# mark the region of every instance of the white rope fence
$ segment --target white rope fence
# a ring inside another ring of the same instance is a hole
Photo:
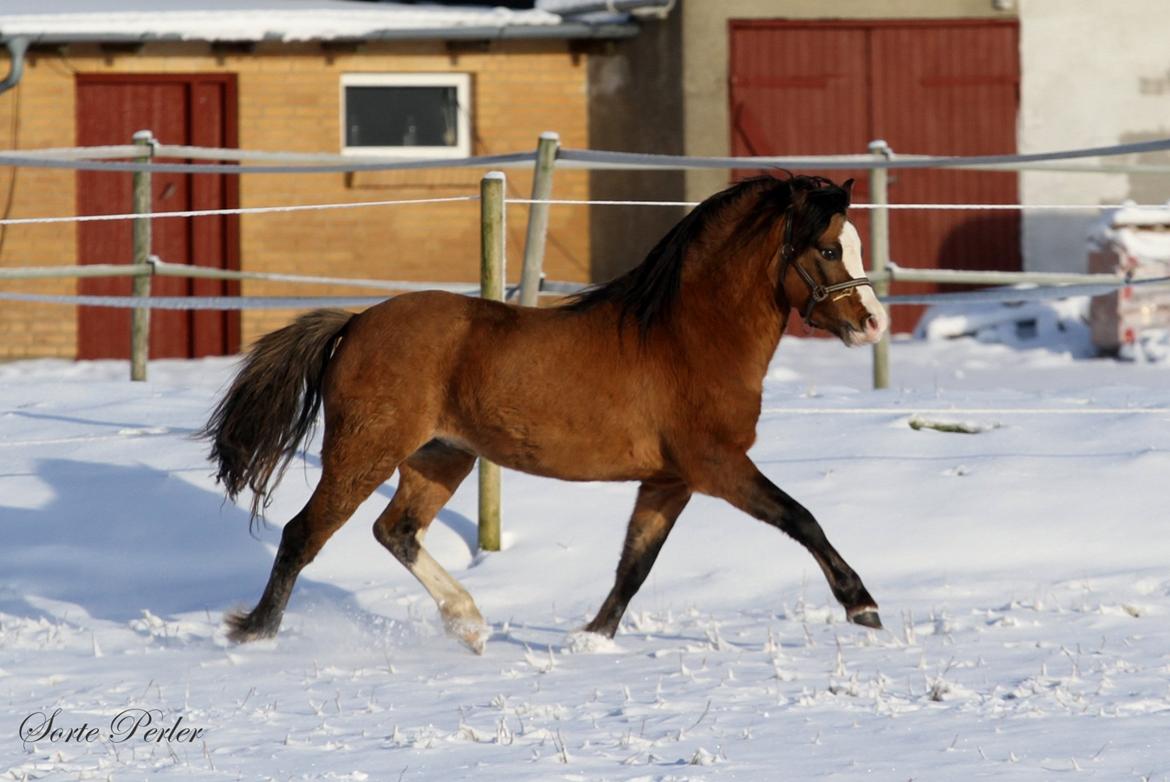
[[[215,163],[161,163],[140,161],[157,157],[182,157],[193,160],[192,148],[167,146],[154,143],[121,148],[128,150],[127,154],[113,154],[110,147],[97,148],[103,151],[91,158],[86,148],[76,148],[75,154],[68,155],[69,150],[60,149],[46,155],[31,151],[0,152],[0,166],[71,170],[146,173],[234,174],[320,174],[444,168],[475,168],[492,169],[530,165],[535,156],[534,152],[515,153],[458,158],[400,160],[335,155],[311,157],[324,162],[295,162],[304,156],[293,153],[247,153],[234,149],[234,155],[219,154],[228,150],[211,150],[216,160],[257,155],[266,159],[293,162],[269,165],[248,165]],[[132,158],[141,162],[126,162],[115,158]]]
[[[170,263],[153,256],[147,264],[99,264],[63,267],[32,267],[0,268],[0,279],[47,279],[67,277],[120,277],[151,276],[214,279],[228,281],[267,281],[379,289],[394,293],[437,290],[471,296],[481,295],[479,284],[471,282],[412,281],[302,275],[274,272],[240,271]],[[109,296],[24,293],[0,291],[0,300],[133,309],[141,307],[176,310],[231,310],[324,307],[367,307],[385,301],[386,296],[281,297],[273,296]],[[558,296],[585,289],[585,284],[542,280],[540,294]],[[512,299],[518,291],[517,285],[506,290],[506,299]]]
[[[1036,153],[972,156],[937,156],[893,154],[882,140],[870,144],[871,153],[877,144],[887,151],[877,155],[796,156],[789,157],[706,157],[563,149],[558,154],[558,160],[563,166],[590,168],[687,170],[710,169],[753,170],[766,169],[813,170],[910,169],[945,168],[983,170],[1080,170],[1088,173],[1115,172],[1123,168],[1135,172],[1144,172],[1150,169],[1144,164],[1114,164],[1107,166],[1071,167],[1067,161],[1142,154],[1170,150],[1170,138],[1144,142]]]
[[[277,152],[160,144],[154,141],[146,145],[121,145],[0,151],[0,166],[66,168],[82,170],[216,174],[266,173],[320,173],[447,168],[527,166],[537,159],[535,151],[450,159],[387,160],[383,158],[314,153]],[[561,167],[594,170],[633,169],[680,170],[714,168],[746,170],[754,169],[833,170],[921,168],[949,168],[987,170],[1048,170],[1053,163],[1089,158],[1108,158],[1170,150],[1170,138],[1144,142],[1030,154],[964,157],[909,155],[852,155],[771,157],[698,157],[587,150],[557,149],[556,160]],[[475,201],[476,195],[448,197],[194,210],[140,214],[0,218],[0,226],[258,214]],[[853,209],[1006,211],[1105,211],[1125,208],[1142,209],[1165,208],[1165,204],[875,204],[852,204]],[[655,207],[694,207],[700,202],[664,200],[508,199],[506,203],[524,205]],[[151,158],[217,161],[259,160],[293,165],[244,166],[236,165],[141,162],[144,151]],[[1089,171],[1170,173],[1170,166],[1138,163],[1079,169]],[[118,162],[129,158],[138,162]]]
[[[368,307],[385,300],[387,296],[341,297],[181,296],[168,297],[150,296],[145,297],[47,294],[0,291],[0,301],[9,301],[134,309],[143,308],[182,310],[232,310],[325,307]],[[1170,287],[1170,276],[1145,280],[1126,280],[1088,285],[1055,285],[1031,288],[1000,287],[966,292],[913,295],[887,295],[879,298],[888,305],[917,304],[939,306],[952,306],[976,303],[1016,303],[1108,294],[1123,288]],[[429,290],[438,290],[470,296],[479,296],[480,288],[473,283],[457,283],[406,281],[369,281],[346,278],[318,278],[281,274],[247,273],[246,279],[375,288],[394,293]],[[582,283],[542,281],[539,296],[570,296],[590,286]],[[207,274],[167,275],[226,279],[238,278]],[[508,288],[506,299],[511,300],[519,289],[515,286]]]
[[[1170,166],[1138,163],[1071,164],[1067,161],[1139,155],[1170,150],[1170,138],[1142,142],[1037,153],[976,156],[874,155],[711,157],[667,155],[589,150],[558,149],[557,164],[565,168],[646,170],[757,169],[824,170],[941,168],[1018,171],[1025,170],[1101,173],[1166,173]],[[266,173],[327,173],[467,167],[496,168],[530,165],[536,158],[535,151],[453,159],[397,160],[339,155],[255,151],[218,148],[199,148],[152,143],[148,146],[148,157],[218,161],[267,160],[273,165],[244,165],[213,162],[199,164],[185,163],[127,162],[118,159],[139,159],[144,149],[135,145],[0,151],[0,166],[29,167],[105,171],[219,174]]]
[[[169,263],[153,257],[150,263],[153,273],[162,276],[204,278],[237,281],[267,281],[380,289],[395,292],[438,290],[475,295],[479,292],[478,284],[470,283],[453,283],[429,281],[380,280],[364,278],[345,278],[310,275],[302,275],[274,272],[236,271]]]
[[[164,212],[134,213],[16,218],[0,219],[0,225],[18,225],[96,222],[134,220],[153,220],[173,218],[190,218],[194,217],[284,213],[409,205],[478,202],[478,195],[459,196],[313,204],[174,211]]]
[[[904,210],[970,210],[975,211],[1020,210],[1106,211],[1124,209],[1146,210],[1167,209],[1168,204],[1145,204],[1123,203],[1101,204],[990,204],[944,203],[881,204],[861,203],[851,203],[849,208],[866,210],[877,209]],[[536,204],[590,206],[607,206],[694,207],[702,202],[691,201],[545,199],[508,198],[507,204]]]
[[[199,310],[227,311],[281,309],[305,309],[323,307],[347,308],[352,307],[369,307],[384,301],[387,297],[281,297],[189,296],[113,296],[36,294],[1,292],[0,300],[10,301],[126,309]]]
[[[372,288],[396,292],[436,289],[477,296],[479,288],[472,283],[454,283],[380,280],[224,270],[167,263],[152,258],[151,267],[109,264],[80,267],[23,267],[0,269],[0,279],[109,276],[135,276],[150,274],[243,281],[268,281]],[[310,306],[369,306],[381,299],[366,297],[153,297],[79,296],[0,292],[0,300],[129,308],[233,310],[287,308]],[[268,206],[162,212],[33,217],[0,219],[0,225],[48,224],[150,220],[212,216],[288,213],[348,209],[478,202],[480,196],[469,194],[443,197]],[[1049,286],[1029,289],[1005,288],[960,293],[889,296],[882,297],[888,304],[963,304],[993,301],[1014,302],[1084,295],[1101,295],[1133,284],[1155,286],[1170,284],[1168,279],[1133,281],[1099,275],[1052,275]],[[910,210],[1061,210],[1166,209],[1165,205],[1087,204],[853,204],[858,209],[884,208]],[[506,204],[527,205],[657,207],[694,207],[700,202],[668,201],[507,198]],[[1000,283],[1000,273],[960,272],[952,283]],[[541,285],[541,295],[572,294],[587,286],[576,283],[552,282]],[[886,279],[912,279],[917,270],[890,265]],[[110,148],[101,154],[121,153],[121,148]],[[943,272],[931,269],[932,277]],[[983,275],[986,279],[966,279]]]
[[[145,131],[143,143],[82,148],[0,151],[0,166],[135,172],[136,176],[157,172],[208,174],[357,172],[375,170],[527,166],[537,161],[537,151],[441,160],[396,160],[311,153],[272,152],[159,144]],[[875,180],[888,169],[950,168],[968,170],[1070,170],[1068,160],[1115,157],[1170,150],[1170,138],[1147,142],[1033,154],[971,157],[895,156],[881,141],[870,145],[871,154],[818,157],[684,157],[556,148],[553,156],[561,167],[598,170],[775,169],[870,170]],[[881,297],[889,304],[1008,302],[1110,293],[1124,287],[1168,285],[1170,278],[1130,280],[1113,275],[1059,275],[907,269],[884,261],[871,275],[876,288],[892,281],[939,281],[945,284],[1036,282],[1043,287],[993,289],[961,293]],[[170,264],[138,254],[135,264],[104,264],[79,267],[31,267],[0,269],[0,279],[118,276],[142,277],[159,276],[265,281],[372,288],[389,292],[438,289],[473,295],[481,290],[475,284],[359,279],[230,270]],[[239,310],[323,306],[369,306],[381,297],[264,297],[74,296],[0,292],[0,300],[130,308]],[[190,210],[87,215],[9,217],[0,220],[0,227],[28,225],[134,221],[137,226],[153,220],[288,213],[477,202],[478,194],[452,196]],[[853,209],[891,211],[1060,211],[1167,210],[1167,204],[1074,204],[930,203],[892,204],[876,189],[873,203],[852,204]],[[623,200],[538,198],[506,198],[505,204],[531,206],[533,213],[551,206],[694,208],[699,202],[675,200]],[[1106,165],[1077,164],[1084,172],[1170,173],[1170,166],[1114,162]],[[586,286],[575,283],[542,281],[537,293],[548,295],[571,294]],[[201,163],[158,163],[159,158],[209,162]],[[267,165],[240,165],[240,161],[262,161]]]
[[[0,226],[147,220],[303,212],[398,206],[477,202],[478,195],[458,195],[460,196],[286,205],[158,212],[28,217],[0,219]],[[1124,209],[1141,210],[1167,210],[1170,205],[1122,203],[1098,204],[883,204],[856,203],[849,205],[851,209],[990,211],[1108,211]],[[542,199],[507,198],[504,203],[519,205],[658,207],[696,207],[700,202],[689,201]]]
[[[446,290],[463,293],[468,291],[473,283],[453,283],[429,281],[402,281],[289,274],[276,272],[240,271],[165,262],[152,256],[147,264],[101,264],[55,267],[24,267],[0,268],[0,279],[34,279],[68,277],[109,277],[149,275],[243,281],[271,281],[369,288],[393,291]]]

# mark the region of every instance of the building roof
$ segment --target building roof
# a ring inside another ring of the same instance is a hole
[[[151,0],[6,0],[0,4],[0,41],[23,37],[32,42],[131,41],[174,40],[251,42],[268,41],[489,38],[561,38],[624,37],[634,34],[636,26],[612,17],[598,22],[566,17],[540,9],[515,10],[485,6],[453,6],[388,2],[372,3],[347,0],[169,0],[164,4]]]

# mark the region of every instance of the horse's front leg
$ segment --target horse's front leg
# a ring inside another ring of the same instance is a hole
[[[835,597],[845,607],[848,621],[871,628],[881,629],[877,605],[856,573],[829,542],[820,525],[809,511],[765,477],[745,454],[713,461],[708,463],[717,465],[707,479],[699,483],[703,492],[725,499],[741,510],[780,529],[805,547],[819,564]]]

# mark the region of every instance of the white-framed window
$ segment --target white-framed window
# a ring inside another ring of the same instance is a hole
[[[467,157],[471,150],[470,75],[455,73],[362,73],[341,75],[342,153],[347,154],[383,155],[422,158]]]

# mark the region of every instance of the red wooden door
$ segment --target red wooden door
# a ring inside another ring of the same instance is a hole
[[[730,86],[733,154],[781,155],[854,154],[865,151],[869,141],[882,137],[896,153],[951,155],[1008,154],[1016,151],[1019,69],[1017,24],[995,20],[850,21],[841,22],[752,20],[731,22]],[[891,215],[891,259],[906,267],[1019,270],[1021,266],[1018,212],[894,211]],[[904,169],[890,172],[890,203],[1016,203],[1019,195],[1015,173]],[[894,331],[911,331],[922,310],[917,307],[897,307],[892,310]],[[836,180],[856,176],[855,201],[869,200],[866,172],[819,172]],[[868,235],[868,215],[861,209],[850,214],[865,239]],[[936,285],[897,284],[894,293],[938,290]]]
[[[77,75],[77,133],[79,145],[126,144],[137,130],[150,129],[161,143],[223,147],[236,146],[234,75],[125,75]],[[238,238],[236,217],[211,216],[154,220],[152,252],[165,262],[229,269],[238,268]],[[183,358],[234,353],[239,343],[238,312],[153,310],[151,317],[150,358]],[[238,203],[236,177],[154,173],[151,210],[158,212],[235,207]],[[86,307],[79,308],[79,358],[128,358],[130,310]],[[131,174],[83,171],[78,173],[78,206],[80,215],[131,212]],[[132,253],[132,230],[130,221],[80,223],[78,234],[80,263],[129,263]],[[154,276],[151,293],[162,296],[233,295],[239,286],[221,281]],[[128,278],[82,279],[80,289],[84,294],[129,295],[132,286]]]

